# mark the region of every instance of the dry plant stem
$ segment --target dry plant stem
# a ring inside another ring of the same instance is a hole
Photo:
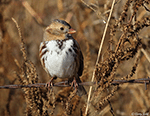
[[[105,37],[107,30],[108,26],[112,13],[114,7],[115,1],[116,0],[113,0],[112,7],[111,5],[111,10],[109,15],[108,20],[105,27],[103,35],[99,49],[98,56],[97,55],[96,65],[97,65],[99,61],[102,48]],[[87,104],[85,112],[85,115],[87,115],[89,106],[90,99],[91,97],[92,87],[91,85],[88,96]],[[94,80],[95,74],[95,69],[94,69],[91,82],[95,81]]]
[[[117,52],[122,42],[123,37],[125,36],[127,32],[126,32],[122,34],[120,38],[116,48],[115,51],[116,52]]]
[[[92,10],[96,13],[97,11],[94,9],[92,7],[82,0],[80,1],[83,3]]]
[[[38,24],[44,27],[46,27],[46,25],[44,25],[42,20],[39,16],[33,9],[29,4],[27,1],[23,0],[21,0],[22,4],[26,9],[32,16]]]
[[[141,50],[149,62],[150,62],[150,58],[147,52],[142,48]]]
[[[21,39],[22,37],[21,33],[20,28],[16,20],[12,17],[12,19],[16,26],[18,30],[19,36]]]
[[[105,23],[105,18],[102,16],[100,11],[98,10],[96,10],[89,5],[85,2],[82,0],[81,1],[84,5],[85,3],[85,5],[96,13],[98,18],[102,18],[104,21]],[[99,8],[94,4],[91,5],[96,6],[94,7]]]
[[[24,42],[21,34],[21,30],[16,20],[12,17],[12,19],[16,26],[17,27],[19,36],[21,40],[21,50],[23,54],[23,55],[25,62],[27,59],[26,55],[27,57],[25,50]]]

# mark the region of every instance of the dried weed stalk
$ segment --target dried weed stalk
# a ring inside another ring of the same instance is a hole
[[[57,104],[62,103],[63,103],[62,106],[65,106],[65,109],[63,114],[67,115],[71,115],[76,109],[81,98],[76,96],[75,91],[70,94],[70,90],[71,91],[73,90],[69,87],[70,88],[65,88],[59,91],[57,95],[54,95],[53,89],[52,88],[49,92],[45,87],[44,89],[40,88],[22,88],[25,93],[26,105],[26,115],[31,115],[29,116],[36,115],[46,115],[44,116],[50,115],[54,115],[55,108]],[[23,63],[21,66],[15,58],[15,62],[16,62],[19,69],[19,73],[17,73],[17,76],[19,81],[21,85],[25,85],[38,83],[38,77],[35,66],[34,65],[31,61],[27,59],[27,55],[24,42],[22,37],[20,28],[17,23],[15,19],[12,19],[15,23],[19,33],[19,37],[21,38],[21,51],[23,54]],[[85,71],[84,76],[85,78],[87,75],[87,71]],[[87,60],[89,59],[89,55],[88,54]],[[86,51],[89,52],[89,49]],[[88,49],[88,45],[87,43],[87,47]],[[76,97],[74,97],[75,95]]]
[[[102,48],[104,41],[107,30],[108,26],[112,13],[114,7],[115,1],[116,0],[113,0],[113,1],[110,13],[108,19],[108,21],[107,21],[103,35],[99,49],[98,55],[97,58],[96,65],[97,65],[99,61]],[[89,92],[87,103],[86,112],[85,110],[85,115],[87,115],[89,104],[90,99],[91,97],[92,87],[91,85]],[[91,80],[93,83],[95,76],[95,70],[94,68],[93,75]],[[84,3],[83,0],[82,2]],[[99,16],[99,15],[98,14],[98,16]]]
[[[51,109],[54,109],[55,107],[55,102],[54,93],[52,91],[48,92],[47,90],[39,88],[22,88],[25,94],[26,104],[26,115],[31,115],[29,116],[36,115],[44,115],[53,114],[53,110],[51,111],[48,110],[48,109],[50,106],[54,108]],[[18,30],[19,36],[21,40],[21,51],[23,55],[23,64],[19,66],[19,73],[17,74],[19,81],[21,85],[25,85],[38,83],[38,77],[35,66],[34,65],[31,61],[27,59],[27,55],[24,42],[22,36],[21,37],[21,32],[20,28],[15,19],[12,18],[12,19],[15,23]]]
[[[111,98],[117,90],[118,86],[119,85],[115,86],[111,85],[111,83],[115,78],[115,74],[118,67],[122,62],[129,60],[135,56],[140,48],[142,47],[141,44],[141,39],[138,34],[139,34],[140,30],[146,27],[150,26],[150,17],[146,17],[144,18],[140,21],[136,21],[136,17],[138,9],[144,6],[142,5],[149,2],[145,0],[135,1],[137,0],[127,0],[126,4],[125,4],[123,12],[122,12],[120,17],[119,20],[116,20],[115,23],[112,28],[110,33],[111,37],[110,40],[114,40],[117,30],[121,30],[121,34],[122,33],[116,46],[115,50],[109,50],[109,57],[107,58],[102,62],[96,65],[95,73],[94,77],[95,77],[98,84],[97,85],[96,91],[94,93],[91,100],[91,103],[97,110],[102,108],[102,106],[106,105],[106,102],[111,99]],[[126,76],[122,78],[122,79],[126,80],[132,78],[135,72],[138,65],[138,60],[139,56],[138,56],[135,61],[131,69],[131,72]],[[129,21],[126,22],[129,13],[128,12],[130,6],[132,6],[133,13],[132,13],[130,18]],[[111,43],[112,44],[116,42]],[[106,91],[107,89],[107,93]]]
[[[137,21],[136,16],[137,16],[137,12],[140,7],[144,7],[146,11],[150,10],[144,5],[149,3],[148,0],[138,0],[140,1],[132,0],[127,0],[126,4],[125,4],[123,12],[121,14],[119,19],[114,22],[116,23],[112,26],[110,36],[111,44],[116,48],[106,51],[109,53],[109,57],[102,62],[98,63],[100,55],[100,52],[99,54],[95,69],[94,68],[93,78],[92,80],[96,79],[97,86],[90,101],[90,94],[88,101],[91,103],[90,108],[88,103],[87,106],[85,110],[87,115],[88,109],[91,109],[90,112],[100,111],[112,97],[118,89],[120,85],[112,85],[111,82],[115,79],[115,75],[118,68],[121,63],[131,59],[136,55],[138,51],[141,47],[141,39],[139,35],[140,30],[150,25],[150,17],[144,17],[141,21]],[[61,107],[61,112],[56,114],[65,115],[73,115],[76,109],[81,110],[80,115],[85,108],[78,107],[80,103],[81,98],[75,95],[75,91],[71,93],[69,92],[73,90],[69,86],[58,91],[56,95],[54,94],[53,90],[47,91],[47,89],[35,88],[23,88],[25,93],[26,105],[26,115],[55,115],[56,107]],[[22,37],[20,28],[15,20],[13,19],[15,23],[18,30],[21,41],[21,51],[23,55],[23,62],[21,66],[16,60],[19,69],[19,73],[17,75],[19,81],[21,85],[25,85],[37,83],[39,82],[38,77],[35,66],[31,61],[27,59],[27,55],[24,42]],[[139,62],[139,56],[137,56],[134,63],[131,68],[130,73],[120,79],[127,80],[132,78],[137,68]],[[88,69],[90,57],[89,46],[87,42],[87,51],[88,55],[85,59],[87,64],[85,65],[85,69],[82,78],[84,80],[89,76]],[[31,11],[29,6],[28,6],[27,2],[23,1],[25,8]],[[118,31],[122,34],[119,39],[115,37]],[[132,5],[132,13],[129,17],[129,9]],[[31,12],[33,17],[37,18],[35,12]],[[90,9],[94,10],[92,7],[86,4]],[[97,10],[94,9],[98,16],[99,15]],[[42,24],[41,18],[38,23]],[[119,42],[115,45],[114,45],[115,41]],[[104,38],[105,37],[106,31],[105,29]],[[82,106],[85,105],[85,103],[82,103]],[[83,0],[81,1],[85,4]],[[127,18],[130,17],[130,19]]]

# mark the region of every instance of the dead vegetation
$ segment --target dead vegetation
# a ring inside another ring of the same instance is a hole
[[[148,92],[150,89],[148,83],[146,91],[143,84],[125,84],[113,85],[112,82],[117,79],[120,80],[126,80],[143,78],[147,78],[150,74],[149,60],[150,46],[150,9],[149,0],[120,0],[115,2],[112,15],[108,26],[104,42],[100,56],[99,62],[95,65],[95,62],[98,54],[100,42],[104,32],[105,24],[104,22],[107,22],[111,7],[113,1],[108,0],[104,1],[84,1],[80,0],[68,1],[57,0],[57,1],[40,0],[37,2],[33,0],[29,1],[17,1],[5,0],[0,2],[0,70],[0,85],[18,84],[25,85],[43,82],[47,82],[49,79],[45,71],[43,70],[39,60],[38,54],[40,42],[42,41],[43,28],[50,23],[50,21],[57,18],[66,19],[78,32],[73,36],[79,43],[83,52],[85,65],[84,72],[81,78],[84,82],[92,81],[91,80],[93,70],[94,78],[97,83],[96,86],[93,86],[91,97],[88,108],[87,107],[87,96],[80,97],[75,94],[72,88],[68,87],[55,87],[49,91],[45,88],[24,88],[20,90],[8,89],[10,90],[2,89],[0,91],[0,115],[30,115],[28,116],[37,115],[58,115],[56,116],[63,115],[85,115],[86,109],[88,109],[87,115],[91,116],[104,115],[134,115],[134,113],[149,114],[150,116],[150,93]],[[61,79],[57,79],[56,82],[62,81]],[[89,90],[88,85],[85,90]],[[12,22],[12,17],[14,18]]]

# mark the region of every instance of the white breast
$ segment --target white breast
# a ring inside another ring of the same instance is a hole
[[[73,46],[73,40],[70,39],[70,40],[63,41],[63,43],[61,47],[60,49],[60,47],[61,41],[57,42],[59,41],[54,40],[50,41],[46,41],[46,46],[42,51],[43,53],[46,49],[48,50],[41,58],[41,59],[45,59],[44,60],[45,67],[49,73],[52,77],[56,76],[60,78],[70,78],[72,77],[77,73],[76,68],[75,56],[76,56],[74,51],[72,47],[70,46]],[[42,46],[42,43],[41,44]]]

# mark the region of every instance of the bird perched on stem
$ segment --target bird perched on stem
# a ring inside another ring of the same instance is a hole
[[[67,78],[68,80],[68,82],[72,82],[71,86],[72,85],[75,88],[77,95],[81,96],[85,94],[86,94],[86,92],[85,88],[81,85],[78,84],[82,82],[81,81],[79,77],[80,76],[82,75],[84,65],[83,62],[83,56],[78,43],[77,42],[72,36],[71,34],[75,33],[76,31],[73,29],[71,27],[68,23],[63,20],[55,19],[45,30],[43,40],[43,42],[41,42],[39,54],[42,65],[48,74],[52,77],[50,81],[46,84],[49,88],[52,84],[52,80],[58,77],[59,78]]]

